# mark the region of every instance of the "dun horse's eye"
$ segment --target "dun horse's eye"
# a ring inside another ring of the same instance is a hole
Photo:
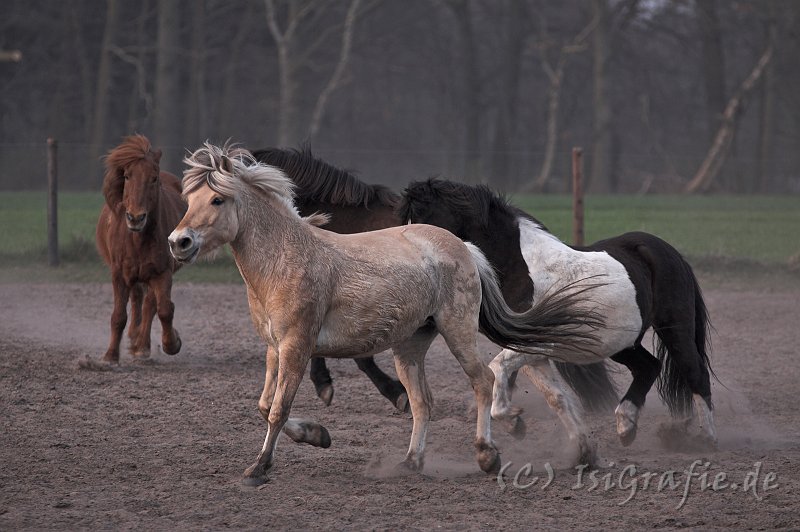
[[[218,206],[224,203],[224,199],[220,197],[216,197],[212,199],[211,204],[215,206]]]

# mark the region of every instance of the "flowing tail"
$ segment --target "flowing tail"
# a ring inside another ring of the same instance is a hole
[[[683,369],[676,361],[676,356],[669,356],[670,346],[664,343],[656,327],[656,354],[662,365],[662,371],[656,382],[657,389],[662,400],[668,407],[672,416],[689,416],[693,410],[692,392]],[[701,363],[712,377],[719,381],[710,365],[709,353],[711,349],[710,334],[711,324],[699,284],[690,265],[681,257],[685,270],[693,285],[694,297],[694,343]]]
[[[596,311],[579,307],[575,304],[585,301],[587,293],[603,283],[586,284],[576,288],[574,284],[544,296],[533,307],[522,313],[514,312],[504,300],[494,270],[481,251],[474,244],[466,243],[477,266],[482,286],[482,300],[479,322],[481,332],[495,344],[519,352],[542,355],[552,355],[556,352],[574,351],[594,353],[599,345],[598,336],[593,332],[605,326],[604,318]],[[616,390],[608,374],[606,365],[598,358],[598,364],[580,365],[557,362],[556,367],[566,381],[576,392],[587,410],[602,410],[617,402]]]

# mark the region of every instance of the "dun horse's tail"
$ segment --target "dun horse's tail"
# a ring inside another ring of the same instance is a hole
[[[670,346],[666,344],[656,330],[656,351],[658,359],[662,362],[662,370],[656,382],[659,394],[673,416],[687,416],[691,414],[693,406],[692,391],[687,380],[685,365],[676,360],[677,356],[669,356],[669,350]],[[716,377],[710,365],[709,353],[711,349],[710,334],[711,324],[700,286],[690,265],[681,257],[684,269],[693,284],[694,306],[694,336],[693,340],[702,365],[712,377]]]
[[[605,325],[602,316],[595,311],[577,308],[575,304],[583,300],[587,292],[600,284],[571,287],[549,294],[538,301],[533,307],[522,313],[514,312],[504,300],[494,270],[478,247],[467,243],[480,275],[483,294],[479,322],[481,332],[494,343],[502,347],[525,353],[544,355],[567,351],[595,351],[598,345],[598,339],[594,332]],[[601,410],[617,402],[616,390],[608,374],[605,363],[600,361],[596,364],[578,365],[559,362],[555,365],[565,380],[577,393],[587,410]]]

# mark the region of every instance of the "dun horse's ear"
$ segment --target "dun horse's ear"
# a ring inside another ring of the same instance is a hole
[[[156,149],[154,152],[154,157],[155,161],[157,164],[161,162],[160,161],[162,154],[162,150],[160,149]]]
[[[122,201],[124,188],[124,175],[122,169],[110,163],[106,159],[106,171],[103,184],[103,192],[108,206],[113,212]]]

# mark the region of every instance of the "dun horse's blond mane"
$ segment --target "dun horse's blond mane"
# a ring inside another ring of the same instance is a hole
[[[184,194],[189,194],[204,184],[223,196],[235,198],[246,191],[243,185],[247,185],[263,192],[275,194],[292,206],[292,210],[297,212],[293,206],[294,192],[294,184],[282,170],[256,161],[248,150],[227,143],[221,147],[206,143],[183,161],[190,167],[185,171],[183,180]]]

